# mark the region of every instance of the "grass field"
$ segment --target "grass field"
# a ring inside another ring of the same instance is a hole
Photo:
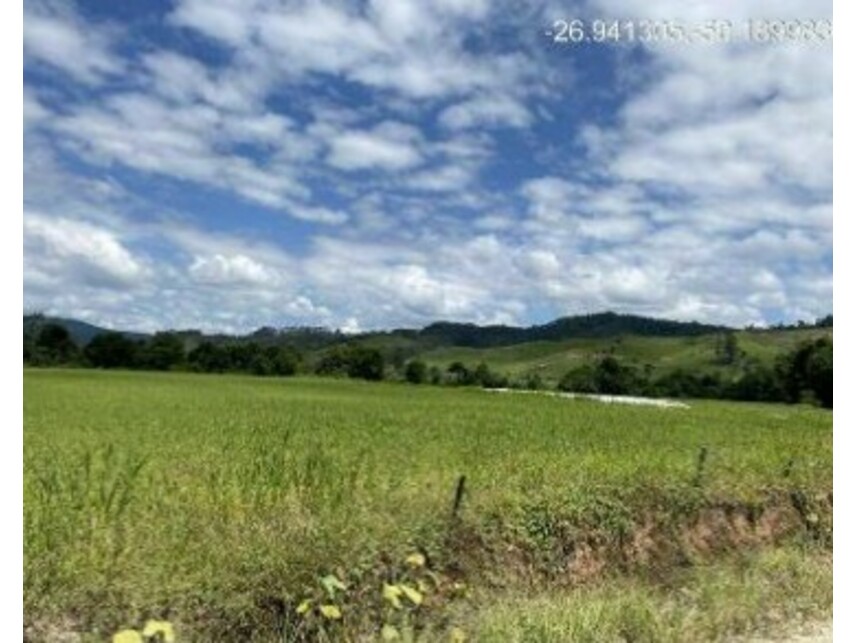
[[[557,342],[545,341],[482,349],[459,347],[445,347],[425,352],[418,356],[429,364],[445,369],[451,362],[460,361],[472,368],[483,361],[493,370],[515,377],[537,374],[548,384],[555,384],[570,370],[592,361],[597,355],[611,352],[627,363],[642,367],[651,366],[653,375],[658,376],[679,368],[697,372],[719,372],[726,375],[736,375],[740,370],[739,366],[725,367],[718,364],[714,357],[718,335],[709,335],[674,337],[628,336],[606,338],[584,338]],[[736,333],[739,347],[747,356],[772,365],[777,355],[790,351],[803,341],[832,335],[832,329],[811,328],[798,330],[740,331]]]
[[[183,640],[280,640],[301,634],[314,641],[378,635],[384,623],[401,635],[419,631],[427,641],[467,635],[474,640],[563,640],[550,634],[580,626],[561,605],[580,605],[580,584],[604,583],[588,600],[613,610],[612,582],[641,597],[643,620],[673,613],[674,630],[648,630],[634,640],[681,640],[688,623],[678,618],[674,602],[659,602],[642,587],[675,583],[677,569],[701,571],[686,582],[702,591],[713,584],[703,571],[715,563],[732,570],[736,553],[778,545],[781,558],[761,554],[746,565],[771,582],[773,597],[784,594],[778,574],[796,574],[813,557],[829,555],[832,481],[832,414],[808,407],[697,402],[688,410],[617,406],[531,395],[489,395],[479,390],[331,380],[82,371],[24,370],[25,621],[34,640],[56,629],[91,633],[96,641],[116,630],[158,617],[175,622]],[[825,613],[829,575],[814,575],[800,591],[810,597],[806,613]],[[396,600],[380,592],[385,585],[418,589],[419,601],[407,594]],[[717,623],[727,630],[746,626],[752,616]],[[452,510],[460,476],[466,476],[463,496]],[[346,589],[318,582],[332,574]],[[302,616],[295,610],[305,598],[314,601]],[[339,614],[318,612],[319,605],[335,605]],[[546,601],[544,591],[553,588],[557,602]]]

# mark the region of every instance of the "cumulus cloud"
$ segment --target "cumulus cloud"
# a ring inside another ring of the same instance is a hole
[[[24,218],[25,275],[37,285],[46,285],[56,282],[74,282],[83,287],[111,288],[115,289],[136,287],[148,272],[143,262],[132,254],[114,233],[86,222],[47,216],[41,213],[27,212]]]
[[[209,285],[227,285],[241,284],[277,286],[280,278],[277,272],[270,269],[259,262],[245,255],[228,255],[216,254],[211,256],[196,256],[188,270],[193,279]]]
[[[537,40],[545,19],[558,17],[550,4],[447,0],[350,3],[329,1],[179,0],[161,15],[166,36],[137,47],[134,26],[86,21],[71,5],[28,3],[25,9],[25,289],[27,304],[108,324],[147,329],[167,326],[244,331],[260,325],[319,324],[351,330],[427,323],[439,318],[481,322],[528,323],[550,316],[607,309],[736,324],[822,315],[831,308],[832,65],[828,45],[640,46],[597,58],[600,88],[578,83],[577,66],[595,64],[585,56],[546,50]],[[589,0],[583,8],[594,16],[680,19],[825,16],[830,7],[806,1],[704,3]]]

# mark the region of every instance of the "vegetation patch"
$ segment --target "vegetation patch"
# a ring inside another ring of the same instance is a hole
[[[269,378],[158,373],[30,370],[25,371],[24,553],[26,638],[45,641],[47,632],[75,632],[101,641],[124,629],[142,632],[149,621],[172,623],[177,640],[282,640],[357,637],[475,637],[482,626],[475,615],[489,598],[534,587],[564,591],[627,577],[665,584],[677,569],[702,568],[738,551],[793,547],[830,551],[832,444],[831,413],[814,407],[698,402],[680,413],[561,400],[543,396],[487,396],[474,390],[312,378]]]

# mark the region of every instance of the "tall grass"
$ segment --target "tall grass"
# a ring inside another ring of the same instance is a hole
[[[547,397],[487,395],[479,391],[313,379],[263,380],[249,377],[27,370],[25,374],[25,552],[25,610],[29,621],[72,615],[83,628],[109,628],[137,617],[179,615],[214,619],[251,612],[261,596],[295,598],[321,574],[337,569],[363,569],[380,559],[401,557],[418,546],[431,553],[444,547],[455,486],[460,475],[468,476],[460,517],[469,524],[539,533],[556,513],[601,521],[620,531],[648,495],[701,494],[708,497],[755,500],[772,488],[831,489],[831,414],[812,408],[706,402],[687,410],[622,407]],[[708,450],[703,472],[698,471],[700,447]],[[790,459],[793,463],[787,480],[782,473]]]

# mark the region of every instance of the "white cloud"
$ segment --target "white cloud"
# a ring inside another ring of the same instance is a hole
[[[41,103],[36,95],[32,91],[25,87],[24,90],[24,101],[23,105],[24,123],[25,129],[29,127],[33,127],[45,121],[50,116],[50,111]]]
[[[483,91],[506,92],[520,86],[523,79],[538,80],[535,71],[526,56],[491,53],[483,56],[472,55],[462,43],[470,31],[484,27],[493,6],[484,2],[444,2],[428,3],[405,0],[394,2],[369,2],[362,12],[349,3],[326,2],[300,2],[285,4],[258,2],[239,3],[233,1],[215,6],[203,0],[181,0],[171,16],[173,22],[198,31],[236,49],[260,47],[292,81],[306,74],[332,74],[377,89],[394,91],[409,98],[426,99],[465,95]],[[503,7],[494,7],[497,14],[505,19]]]
[[[520,101],[508,96],[494,96],[486,94],[454,105],[447,108],[440,114],[439,120],[442,125],[454,129],[466,129],[481,125],[494,126],[527,127],[532,123],[533,119],[529,111]]]
[[[282,132],[288,128],[288,121],[276,117],[245,120],[243,125],[236,125],[215,108],[198,104],[171,106],[158,99],[142,94],[121,94],[108,99],[103,107],[82,107],[54,120],[52,127],[66,138],[80,154],[94,163],[105,165],[117,163],[145,172],[198,182],[212,187],[229,189],[245,198],[276,209],[284,209],[310,195],[289,164],[275,159],[265,163],[235,152],[224,151],[224,147],[259,136],[252,128],[278,127]],[[281,136],[277,141],[280,145],[289,143],[289,137]],[[329,216],[315,219],[336,222]]]
[[[216,3],[208,2],[202,0],[180,1],[174,11],[170,14],[169,19],[175,25],[192,28],[211,37],[235,46],[243,44],[251,36],[253,12],[261,4],[250,0],[220,0]]]
[[[416,128],[395,122],[384,122],[367,131],[349,130],[333,133],[328,139],[330,150],[327,161],[335,167],[346,170],[370,169],[395,170],[403,170],[418,165],[423,161],[419,148],[421,134]]]
[[[169,51],[159,50],[143,56],[142,63],[149,76],[147,80],[156,93],[165,98],[173,100],[181,104],[199,101],[221,109],[242,112],[244,117],[254,117],[247,113],[256,110],[268,89],[268,75],[258,69],[248,68],[241,64],[214,71],[195,59]],[[264,115],[260,117],[271,122],[267,133],[274,135],[283,133],[282,125],[288,125],[281,116]]]
[[[195,256],[188,272],[194,280],[211,285],[232,285],[239,284],[262,285],[276,287],[281,280],[281,276],[274,270],[247,256],[241,254],[231,255],[215,254],[211,256]]]
[[[112,53],[112,39],[104,29],[85,23],[67,6],[61,7],[41,2],[29,2],[24,4],[24,46],[25,60],[49,65],[66,73],[76,80],[88,84],[96,84],[108,76],[122,72],[124,65],[118,57]]]
[[[463,190],[474,182],[476,168],[471,164],[463,164],[457,165],[449,164],[436,168],[430,168],[414,174],[406,180],[406,184],[409,188],[434,192],[443,192],[459,190]]]
[[[436,320],[530,322],[533,315],[616,310],[742,324],[776,314],[809,317],[828,312],[831,292],[831,67],[829,47],[817,46],[648,47],[604,92],[624,101],[616,113],[592,113],[585,101],[560,110],[558,101],[576,101],[577,94],[555,78],[578,64],[572,56],[559,73],[556,60],[522,42],[505,43],[493,26],[541,29],[525,3],[373,1],[357,5],[328,1],[178,0],[166,23],[211,37],[217,51],[205,58],[155,47],[144,52],[114,47],[125,34],[109,26],[86,24],[73,12],[30,2],[25,8],[25,50],[28,69],[47,65],[98,91],[42,81],[25,89],[26,291],[30,302],[129,327],[198,326],[213,330],[246,330],[262,324],[315,323],[350,329],[414,325]],[[586,7],[601,16],[683,18],[813,15],[829,8],[809,2],[652,3],[641,0],[591,0]],[[257,230],[252,207],[227,224],[203,211],[175,212],[159,200],[157,176],[187,181],[192,195],[217,189],[292,218],[284,224],[274,216]],[[134,170],[155,188],[135,191],[119,182],[117,168]],[[75,172],[67,153],[88,164],[86,172]],[[572,141],[581,147],[563,157]],[[551,126],[547,143],[540,125]]]
[[[132,254],[112,231],[99,227],[87,222],[47,216],[36,212],[26,212],[24,219],[25,275],[37,285],[43,286],[55,283],[77,283],[79,287],[118,288],[135,288],[149,275],[143,262]]]

